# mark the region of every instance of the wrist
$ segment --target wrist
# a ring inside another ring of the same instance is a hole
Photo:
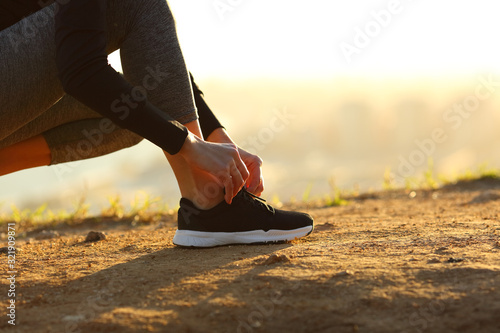
[[[198,139],[199,141],[198,137],[190,132],[189,132],[179,152],[180,155],[185,157],[187,155],[191,153],[195,144]]]
[[[220,127],[216,129],[206,138],[206,141],[210,142],[221,143],[229,143],[234,144],[233,140],[231,139],[224,128]]]

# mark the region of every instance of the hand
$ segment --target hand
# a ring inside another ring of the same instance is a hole
[[[215,143],[204,141],[193,134],[189,133],[184,144],[179,152],[192,167],[198,168],[212,175],[220,186],[225,189],[225,201],[230,205],[235,195],[239,192],[249,177],[249,173],[239,154],[238,149],[233,143]]]
[[[238,146],[238,151],[240,156],[247,168],[249,172],[249,176],[247,180],[246,186],[248,191],[258,196],[260,196],[264,189],[264,183],[262,171],[262,159],[256,155],[250,153],[239,147]],[[234,143],[227,133],[224,128],[218,128],[211,133],[207,138],[207,141],[221,143],[229,143],[234,145]]]
[[[259,156],[252,154],[239,147],[238,146],[238,151],[241,158],[243,162],[246,166],[249,172],[249,176],[246,182],[247,190],[255,195],[260,196],[264,189],[264,181],[262,171],[262,165],[263,161]]]

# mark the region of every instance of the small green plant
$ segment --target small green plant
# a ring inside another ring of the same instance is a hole
[[[304,202],[308,202],[310,200],[310,196],[313,185],[313,183],[309,183],[306,188],[304,192],[303,191],[302,200]]]
[[[71,212],[67,218],[68,222],[73,223],[71,222],[76,222],[84,219],[88,216],[89,208],[90,210],[90,205],[86,203],[86,199],[83,195],[81,198],[74,202],[73,203],[74,210]]]
[[[423,177],[408,177],[404,179],[405,183],[404,189],[408,190],[412,190],[424,188],[429,189],[435,189],[441,186],[458,182],[459,181],[468,181],[480,179],[500,179],[500,169],[489,167],[487,163],[484,163],[478,166],[477,170],[474,171],[470,169],[465,170],[463,173],[454,175],[439,175],[435,178],[434,165],[434,161],[429,157],[427,168],[423,173]],[[392,180],[390,177],[391,174],[389,168],[384,172],[383,189],[386,190],[395,189],[392,185]]]
[[[391,174],[391,170],[389,167],[385,169],[383,183],[382,185],[384,190],[391,190],[395,189],[395,187],[393,183],[393,178]]]
[[[450,178],[446,178],[442,176],[440,179],[444,179],[440,182],[443,184],[448,184],[455,183],[461,181],[470,181],[480,179],[500,179],[500,169],[491,167],[487,163],[483,163],[478,166],[476,170],[467,169],[463,172]]]
[[[432,158],[428,158],[428,167],[426,171],[424,171],[424,179],[425,181],[423,186],[431,189],[435,189],[439,186],[437,181],[434,178],[434,162]]]
[[[58,222],[67,220],[68,219],[70,215],[71,214],[64,210],[60,210],[56,212],[55,212],[49,209],[47,212],[47,223],[51,223],[54,224]]]
[[[33,211],[29,209],[19,210],[15,205],[11,205],[12,214],[11,217],[13,221],[17,223],[34,224],[38,223],[43,222],[47,208],[47,204],[44,204],[39,207]]]
[[[340,206],[348,204],[348,200],[343,199],[342,193],[340,189],[336,188],[333,192],[333,196],[326,194],[324,199],[325,203],[325,205],[330,207],[335,206]]]
[[[119,195],[117,195],[113,197],[111,196],[106,199],[108,199],[109,207],[101,211],[101,215],[104,217],[121,218],[123,218],[124,214],[124,208]]]
[[[0,221],[0,225],[9,222],[16,222],[18,230],[24,231],[27,229],[46,223],[50,219],[49,212],[47,208],[47,204],[44,204],[34,210],[28,209],[19,209],[16,205],[12,204],[10,207],[11,211],[10,215],[2,214]]]
[[[338,206],[345,205],[349,202],[343,198],[342,192],[336,185],[334,177],[330,177],[328,181],[331,189],[331,194],[326,194],[324,199],[327,206]]]
[[[413,177],[408,177],[406,178],[405,179],[405,189],[407,190],[411,190],[419,187],[419,182],[417,178]]]
[[[140,195],[136,195],[134,199],[131,203],[131,211],[127,215],[134,218],[134,223],[142,222],[144,223],[157,221],[162,213],[158,208],[161,202],[161,197],[152,197],[148,194],[144,192],[139,192]]]
[[[483,163],[478,167],[477,174],[477,178],[482,179],[496,179],[500,178],[500,170],[498,169],[489,167],[487,163]]]

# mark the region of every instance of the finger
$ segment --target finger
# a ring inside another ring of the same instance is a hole
[[[234,196],[233,191],[233,182],[232,177],[230,174],[224,181],[225,195],[225,199],[226,203],[231,204],[232,200]]]
[[[260,196],[262,193],[264,189],[262,181],[262,177],[259,181],[260,182],[253,187],[252,188],[248,188],[248,191],[254,194],[255,195]]]
[[[264,183],[263,178],[261,178],[259,184],[256,189],[254,193],[255,195],[260,196],[264,190]]]
[[[247,190],[252,193],[255,195],[260,182],[258,178],[255,178],[255,177],[251,175],[249,178],[249,180],[247,182]]]
[[[257,168],[252,168],[250,171],[250,175],[247,181],[248,187],[248,191],[255,194],[261,182],[262,174],[261,170],[258,166]]]
[[[238,154],[238,158],[235,158],[234,161],[235,165],[242,177],[244,182],[247,181],[248,178],[250,174],[247,167]]]
[[[245,183],[245,181],[242,176],[239,170],[234,166],[235,167],[231,168],[231,173],[233,184],[233,191],[234,191],[233,195],[235,196],[241,189]]]

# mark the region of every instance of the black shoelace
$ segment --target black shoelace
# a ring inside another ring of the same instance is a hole
[[[275,213],[275,209],[271,206],[263,199],[249,192],[244,188],[239,192],[242,194],[242,198],[246,201],[257,207],[258,207],[263,210],[271,212],[273,214]]]

